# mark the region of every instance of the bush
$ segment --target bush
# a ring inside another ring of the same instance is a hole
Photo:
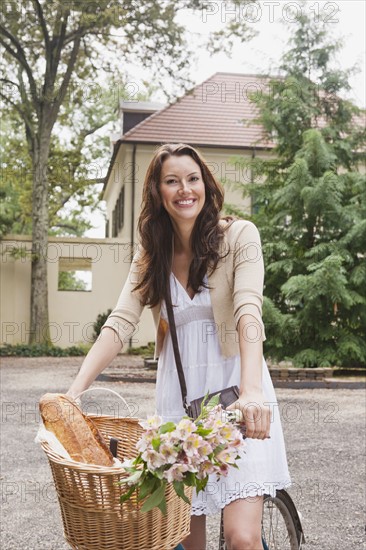
[[[93,330],[94,330],[93,334],[94,342],[98,337],[101,329],[108,317],[112,311],[112,309],[108,309],[107,312],[99,314],[94,324],[93,325]]]
[[[155,355],[154,354],[155,345],[154,342],[149,342],[146,346],[142,346],[134,348],[133,347],[129,347],[126,351],[127,354],[132,355],[140,355],[146,357]]]
[[[5,345],[0,348],[0,356],[4,357],[8,356],[31,357],[51,356],[55,357],[84,356],[89,351],[90,347],[85,345],[73,346],[67,348],[63,348],[56,346],[51,346],[44,344],[34,344],[30,345],[26,344],[19,344],[15,345]]]

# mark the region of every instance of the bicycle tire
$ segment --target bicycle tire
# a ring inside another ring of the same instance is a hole
[[[301,550],[302,545],[305,541],[300,519],[295,506],[289,494],[284,490],[277,490],[275,498],[268,495],[264,495],[263,507],[262,530],[262,540],[264,550]],[[223,519],[223,512],[221,515],[219,550],[226,550],[226,546],[224,538]]]
[[[265,494],[263,506],[262,531],[262,538],[264,542],[264,549],[267,545],[267,550],[301,550],[302,545],[305,541],[301,524],[300,519],[295,506],[289,494],[284,490],[277,490],[275,498]]]

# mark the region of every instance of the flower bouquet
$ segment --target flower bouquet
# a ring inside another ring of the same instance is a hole
[[[127,501],[136,490],[138,500],[146,499],[140,511],[148,512],[156,506],[166,515],[165,491],[167,483],[172,483],[177,495],[190,505],[190,502],[184,491],[184,485],[194,487],[198,493],[206,487],[210,473],[227,476],[230,465],[237,468],[236,461],[240,457],[239,452],[245,444],[242,434],[235,424],[237,418],[234,411],[226,411],[218,404],[219,396],[215,394],[208,403],[203,401],[200,414],[195,421],[186,416],[177,424],[170,422],[163,423],[159,415],[149,416],[146,421],[139,422],[145,431],[136,446],[139,453],[137,458],[123,462],[124,468],[130,473],[129,477],[120,482],[130,486],[128,491],[121,496],[121,502]]]

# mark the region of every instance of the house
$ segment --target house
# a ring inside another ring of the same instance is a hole
[[[250,99],[250,94],[261,94],[268,91],[266,84],[269,80],[264,76],[218,72],[197,86],[173,103],[166,106],[143,102],[122,102],[120,106],[122,135],[115,142],[111,160],[105,181],[103,195],[107,208],[106,238],[115,238],[124,242],[129,242],[132,249],[137,241],[137,221],[140,209],[143,183],[147,168],[155,149],[161,144],[169,142],[182,142],[197,147],[207,161],[213,173],[221,182],[230,182],[225,191],[225,202],[241,207],[244,213],[250,214],[252,205],[250,198],[243,199],[242,192],[235,185],[253,181],[253,174],[242,168],[238,162],[229,162],[234,157],[268,157],[275,143],[266,141],[262,127],[253,123],[258,114],[257,106]],[[146,309],[141,320],[135,345],[139,345],[155,340],[151,314]]]

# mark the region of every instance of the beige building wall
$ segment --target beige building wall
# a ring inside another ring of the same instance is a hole
[[[54,345],[64,347],[92,342],[93,325],[98,315],[115,306],[124,282],[127,278],[130,265],[130,243],[115,239],[104,239],[50,238],[47,251],[49,316],[51,338]],[[31,282],[31,270],[30,257],[31,243],[29,237],[8,236],[1,242],[0,286],[1,344],[27,343],[29,337]],[[64,263],[68,260],[90,260],[92,277],[92,289],[88,291],[58,291],[58,274],[60,257]],[[155,336],[151,312],[146,308],[143,314],[141,324],[132,344],[135,347],[154,340]],[[10,251],[15,247],[23,251],[23,257],[18,259],[11,258]]]

